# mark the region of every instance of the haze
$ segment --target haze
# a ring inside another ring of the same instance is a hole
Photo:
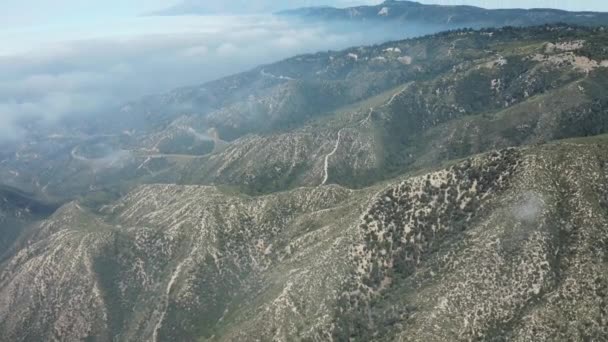
[[[5,0],[0,17],[0,38],[3,43],[0,49],[0,135],[3,139],[21,136],[20,122],[33,119],[46,124],[70,115],[101,114],[137,97],[165,91],[177,87],[200,83],[297,54],[365,44],[430,32],[433,28],[414,28],[386,29],[382,27],[371,27],[366,30],[291,23],[271,15],[256,14],[161,17],[140,15],[161,9],[185,5],[176,0],[99,1],[61,0],[57,1]],[[359,4],[374,4],[380,1],[354,1],[346,0],[324,1],[218,1],[214,2],[189,0],[184,4],[208,7],[222,13],[271,11],[309,5],[322,5],[347,6]],[[557,1],[423,1],[428,3],[484,5],[490,7],[558,7]],[[561,7],[568,9],[607,10],[606,5],[596,1],[560,2]]]

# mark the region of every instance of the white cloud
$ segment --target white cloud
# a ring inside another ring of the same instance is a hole
[[[217,54],[221,57],[231,57],[238,53],[239,53],[239,48],[235,45],[231,43],[222,43],[217,49]]]
[[[265,0],[226,0],[220,1],[198,0],[183,0],[175,5],[160,11],[160,13],[171,14],[189,14],[194,13],[205,14],[228,13],[271,13],[277,11],[302,7],[324,6],[349,7],[359,5],[374,5],[383,2],[383,0],[293,0],[287,1]]]
[[[181,55],[187,58],[200,58],[206,56],[209,52],[209,50],[207,46],[203,45],[198,45],[200,46],[194,46],[183,49]]]
[[[515,204],[512,208],[512,212],[514,217],[518,220],[527,223],[531,223],[537,220],[541,216],[545,206],[545,204],[541,196],[531,191],[530,191],[523,194],[522,198],[519,203]]]

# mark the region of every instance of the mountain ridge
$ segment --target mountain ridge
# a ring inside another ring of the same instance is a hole
[[[593,321],[600,307],[577,304],[574,298],[556,302],[549,288],[568,295],[567,278],[581,268],[595,267],[584,254],[559,261],[542,252],[563,246],[559,255],[594,252],[588,243],[601,235],[603,225],[596,222],[578,235],[567,222],[571,220],[596,220],[596,215],[607,218],[603,209],[589,211],[576,201],[606,188],[605,171],[585,173],[588,180],[568,179],[579,167],[596,169],[605,158],[606,136],[531,148],[502,150],[468,158],[451,166],[354,192],[335,186],[296,189],[287,192],[253,197],[226,195],[209,186],[144,185],[95,214],[76,204],[68,204],[41,226],[39,235],[5,267],[0,282],[3,298],[18,296],[16,300],[0,305],[0,323],[9,337],[19,339],[20,330],[42,339],[49,336],[44,325],[19,326],[10,313],[18,312],[32,318],[39,305],[59,305],[45,314],[54,331],[64,338],[106,340],[105,336],[128,340],[133,337],[155,340],[235,340],[309,338],[343,340],[349,336],[382,340],[442,340],[449,337],[465,341],[469,335],[496,338],[510,334],[523,340],[532,336],[560,337],[605,336],[600,321]],[[566,202],[574,209],[557,228],[552,228],[556,206],[553,189],[564,189],[561,185],[545,188],[555,180],[569,181],[582,192]],[[555,332],[551,325],[537,325],[562,304],[575,305],[580,313],[575,323],[585,330]],[[53,258],[58,277],[45,276],[35,261],[48,253],[79,254],[76,265],[65,268],[72,258]],[[14,291],[31,276],[45,282],[29,284],[28,288],[43,295],[41,302],[32,301]],[[490,261],[471,264],[471,258],[478,253],[503,260],[504,269],[488,280],[486,272],[498,272]],[[597,284],[599,290],[607,280],[599,271],[579,273],[577,283]],[[518,319],[508,327],[499,321],[519,316],[520,305],[530,308],[534,320]],[[590,304],[607,295],[579,289],[579,300]],[[474,286],[496,286],[513,296],[477,293]],[[452,309],[477,319],[466,324],[450,318]],[[72,289],[70,307],[61,292],[44,292],[62,286]],[[502,284],[500,278],[507,271],[521,273]],[[434,329],[421,322],[436,316]],[[445,287],[456,288],[461,283],[462,290],[442,291]],[[493,312],[494,305],[504,305],[503,311]],[[77,277],[75,272],[83,266],[87,271]],[[192,312],[199,312],[206,318],[204,323]],[[127,314],[135,306],[140,314]],[[545,304],[534,298],[548,298]]]
[[[584,134],[601,134],[605,128],[602,118],[605,73],[608,57],[601,45],[605,35],[601,28],[586,28],[563,24],[519,29],[460,30],[370,46],[299,56],[216,81],[133,102],[114,114],[116,126],[103,135],[87,138],[48,138],[45,144],[25,146],[0,169],[11,183],[49,197],[58,193],[79,195],[88,190],[104,192],[113,182],[111,192],[120,195],[132,181],[219,184],[238,187],[250,193],[266,193],[299,185],[319,185],[325,177],[325,159],[336,146],[338,132],[343,132],[335,154],[327,158],[330,177],[339,176],[343,185],[355,187],[372,183],[376,178],[364,179],[375,174],[396,174],[444,160],[465,156],[469,151],[480,152],[486,142],[470,140],[480,134],[463,137],[464,132],[476,133],[483,128],[501,134],[489,146],[502,147],[531,143],[532,136],[540,142]],[[62,184],[66,169],[73,173],[71,189]],[[349,161],[339,161],[345,148],[352,148]],[[53,155],[60,164],[36,158],[42,155]],[[273,178],[278,184],[269,186],[269,180],[255,179],[263,175]],[[572,99],[562,109],[554,104],[566,98]],[[108,124],[90,121],[92,131]],[[295,149],[290,152],[275,145],[278,141]],[[48,169],[43,174],[29,175],[38,167]],[[547,129],[534,128],[542,121],[551,124]],[[420,144],[406,135],[413,135],[430,144]],[[267,154],[277,162],[261,164]],[[579,124],[566,126],[566,120],[579,120]],[[498,116],[505,124],[502,128],[494,123]],[[472,131],[461,128],[472,124],[478,126]],[[578,114],[569,118],[564,108]],[[22,168],[25,161],[38,166]],[[248,154],[258,159],[236,158]],[[315,106],[308,105],[310,98],[315,98]]]
[[[480,7],[461,5],[453,5],[449,6],[430,4],[423,4],[415,1],[399,0],[386,0],[382,4],[361,6],[345,8],[328,7],[308,7],[278,12],[277,15],[282,16],[316,20],[377,21],[394,21],[408,23],[413,22],[418,24],[422,23],[444,25],[442,29],[451,29],[467,27],[476,28],[510,26],[533,26],[561,22],[569,24],[574,24],[596,26],[605,25],[608,18],[608,13],[588,11],[575,12],[546,8],[518,9],[488,9]]]

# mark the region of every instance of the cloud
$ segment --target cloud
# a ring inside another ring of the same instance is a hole
[[[348,7],[360,5],[375,5],[383,2],[383,0],[293,0],[287,1],[265,0],[242,0],[220,1],[198,0],[182,0],[182,1],[163,10],[154,12],[163,15],[205,14],[232,13],[270,13],[278,11],[302,7],[323,6]]]
[[[519,221],[526,223],[531,223],[537,221],[541,216],[545,207],[545,203],[540,195],[531,191],[530,191],[523,194],[521,200],[516,204],[512,208],[512,213],[515,218]]]
[[[133,19],[116,25],[107,24],[112,30],[107,32],[96,29],[73,40],[45,44],[41,41],[37,50],[0,55],[0,140],[13,139],[22,134],[25,126],[46,129],[65,118],[79,118],[86,115],[104,115],[130,101],[146,95],[165,92],[178,87],[198,84],[302,53],[341,49],[351,46],[405,37],[409,33],[402,27],[366,27],[341,25],[329,26],[288,21],[275,16],[211,16],[205,17],[187,16],[183,17],[149,17]]]
[[[182,50],[181,55],[186,58],[201,58],[206,56],[209,52],[209,50],[207,46],[203,45],[198,45],[200,46],[196,46],[188,47]]]

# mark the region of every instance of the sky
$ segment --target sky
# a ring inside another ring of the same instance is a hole
[[[85,113],[96,113],[102,108],[112,108],[145,95],[164,92],[180,86],[196,84],[302,53],[338,49],[385,40],[402,38],[417,33],[410,28],[388,29],[380,27],[360,29],[289,23],[279,18],[265,15],[157,17],[140,15],[172,6],[181,1],[214,1],[208,0],[3,0],[0,15],[0,126],[0,140],[22,135],[16,123],[27,117],[50,123],[67,116]],[[522,0],[500,1],[476,0],[423,0],[429,3],[483,5],[489,7],[560,7],[569,9],[608,10],[608,2],[595,0],[562,1],[546,0]],[[326,0],[294,0],[289,2],[272,0],[215,0],[229,9],[236,7],[259,8],[280,4],[278,8],[285,8],[287,3],[299,6],[306,4],[319,5]],[[328,0],[330,5],[343,6],[379,3],[379,0]]]

